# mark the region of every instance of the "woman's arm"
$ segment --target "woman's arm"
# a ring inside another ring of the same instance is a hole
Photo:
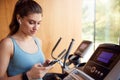
[[[17,75],[15,76],[9,77],[8,78],[7,73],[2,77],[1,76],[0,80],[24,80],[22,78],[22,74]]]
[[[12,46],[10,39],[7,38],[3,40],[0,42],[0,78],[4,76],[7,70],[8,65],[11,57],[12,49],[13,49]]]
[[[22,76],[21,78],[22,75],[18,75],[13,77],[8,77],[7,74],[7,70],[10,59],[12,57],[13,53],[13,44],[10,38],[7,38],[3,39],[0,43],[0,80],[22,80]]]

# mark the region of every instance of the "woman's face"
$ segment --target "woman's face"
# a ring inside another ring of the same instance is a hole
[[[34,13],[32,14],[31,14],[22,18],[21,17],[21,22],[20,26],[19,31],[25,34],[26,35],[30,35],[31,36],[35,34],[38,30],[38,29],[40,26],[40,25],[42,18],[42,14],[40,13]]]

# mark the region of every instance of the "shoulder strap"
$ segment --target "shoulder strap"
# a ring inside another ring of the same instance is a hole
[[[38,38],[34,37],[33,38],[38,47],[41,47],[41,43]]]
[[[8,37],[12,40],[13,44],[15,44],[15,39],[11,37]]]

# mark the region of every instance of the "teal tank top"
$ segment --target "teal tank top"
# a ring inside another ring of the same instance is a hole
[[[38,51],[36,53],[32,54],[26,52],[22,50],[18,44],[16,42],[14,38],[10,37],[12,40],[14,47],[14,51],[13,56],[9,63],[7,73],[8,71],[8,76],[13,76],[24,73],[25,72],[31,69],[34,64],[39,63],[43,64],[45,62],[45,58],[40,46],[39,45],[39,41],[35,38],[33,38],[38,48]],[[39,80],[43,80],[41,79],[36,79]]]

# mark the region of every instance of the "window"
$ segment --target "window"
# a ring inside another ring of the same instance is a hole
[[[83,0],[82,7],[82,39],[85,40],[89,40],[94,42],[95,44],[94,48],[96,48],[99,44],[104,43],[109,43],[118,44],[118,39],[120,36],[120,0]]]

